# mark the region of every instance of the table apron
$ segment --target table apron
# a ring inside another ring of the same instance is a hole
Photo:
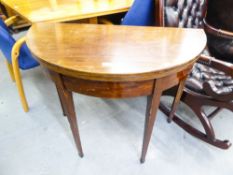
[[[181,80],[185,78],[190,71],[191,70],[190,65],[189,67],[177,73],[160,78],[156,79],[142,81],[116,82],[97,81],[91,80],[80,79],[75,77],[68,76],[60,74],[64,87],[69,91],[75,92],[91,96],[106,98],[127,98],[141,96],[147,96],[152,94],[155,82],[156,81],[162,81],[162,91],[169,89],[172,87],[176,86],[180,81]],[[59,74],[52,71],[49,71],[52,78],[57,77],[53,74]]]

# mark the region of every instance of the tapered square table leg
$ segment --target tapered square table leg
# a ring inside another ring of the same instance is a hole
[[[50,72],[51,75],[53,80],[54,80],[56,87],[58,91],[59,97],[61,101],[61,104],[66,115],[70,124],[70,125],[75,142],[80,157],[83,157],[84,154],[83,153],[81,143],[77,121],[75,111],[73,100],[72,92],[67,90],[64,86],[63,83],[62,78],[60,74],[54,72]]]
[[[147,101],[146,116],[145,122],[144,133],[143,143],[141,156],[140,161],[142,163],[144,163],[148,147],[153,129],[154,124],[156,117],[157,111],[159,107],[160,102],[160,98],[162,94],[162,81],[158,79],[159,80],[155,80],[154,85],[153,91],[151,95],[147,97]]]

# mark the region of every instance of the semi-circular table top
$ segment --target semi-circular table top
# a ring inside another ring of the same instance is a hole
[[[40,23],[33,24],[28,33],[26,38],[26,42],[33,55],[38,59],[40,63],[49,69],[62,74],[74,77],[91,80],[112,81],[140,81],[159,78],[179,71],[193,64],[205,48],[206,44],[206,37],[204,31],[200,29],[162,28],[158,27],[138,27],[128,26],[106,25],[78,24],[58,23]]]

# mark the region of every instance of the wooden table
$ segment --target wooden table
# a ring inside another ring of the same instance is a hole
[[[92,96],[108,98],[121,98],[141,96],[148,96],[144,135],[141,162],[144,162],[154,123],[162,92],[167,89],[179,84],[176,97],[173,103],[173,113],[174,113],[183,90],[184,82],[193,65],[205,47],[206,43],[206,37],[204,31],[200,29],[157,28],[153,27],[135,27],[103,25],[79,24],[62,24],[56,23],[50,24],[43,23],[39,24],[34,24],[30,29],[27,35],[26,42],[31,51],[37,58],[42,65],[48,69],[55,84],[59,95],[64,114],[68,118],[79,154],[82,158],[83,154],[72,96],[72,92],[75,92]]]
[[[28,21],[32,23],[50,21],[56,22],[76,20],[91,18],[94,22],[98,16],[103,16],[122,12],[126,12],[131,6],[134,0],[24,0],[26,1],[18,0],[1,0],[1,3],[7,7],[13,10],[18,14]]]

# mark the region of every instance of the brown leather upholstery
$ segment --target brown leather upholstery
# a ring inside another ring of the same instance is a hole
[[[206,56],[204,52],[203,54],[195,65],[186,82],[186,85],[181,99],[186,105],[190,107],[203,126],[204,130],[195,128],[195,127],[181,118],[178,114],[174,114],[173,121],[190,134],[206,142],[223,149],[229,148],[232,144],[227,140],[220,140],[216,138],[214,130],[210,120],[223,108],[233,111],[233,65],[216,59],[224,58],[222,56],[227,53],[230,58],[233,52],[233,41],[220,39],[215,35],[216,39],[208,34],[208,46],[211,52],[216,58]],[[207,0],[156,0],[157,4],[156,9],[159,9],[156,14],[157,24],[161,26],[178,27],[185,27],[192,28],[203,27],[207,4]],[[210,14],[208,9],[207,15],[209,14],[212,20],[218,23],[217,19],[226,20],[228,21],[222,21],[218,24],[227,24],[230,22],[229,26],[233,26],[233,0],[208,0],[208,8],[211,8],[214,13]],[[172,111],[162,101],[160,104],[160,108],[168,117]],[[174,88],[165,92],[164,95],[174,96],[178,88]],[[213,111],[206,113],[204,106],[209,106],[216,107]],[[226,13],[224,10],[224,6],[227,8]],[[223,28],[225,31],[227,28]],[[215,54],[217,51],[219,54]],[[221,15],[225,13],[225,15]],[[228,33],[228,31],[224,33]]]
[[[206,16],[206,22],[207,20],[209,24],[217,28],[220,28],[226,30],[233,31],[233,1],[231,0],[209,0],[208,3],[208,12]]]
[[[227,101],[232,100],[231,94],[233,93],[233,81],[232,77],[227,75],[223,72],[205,65],[198,63],[196,63],[189,77],[186,82],[186,88],[189,88],[190,90],[210,96],[211,96],[214,92],[215,96],[219,96],[219,100],[226,100]],[[226,96],[230,98],[231,99],[225,98],[227,97],[221,98],[221,96]]]
[[[206,7],[206,0],[165,0],[164,3],[164,10],[165,8],[164,14],[164,18],[165,26],[176,27],[181,27],[194,28],[201,27],[203,24],[203,18],[205,17]]]
[[[165,0],[161,2],[163,2],[164,10],[164,18],[163,16],[165,26],[174,27],[197,28],[203,28],[203,19],[205,18],[207,7],[207,0]],[[224,95],[233,93],[233,81],[231,77],[226,75],[225,73],[199,63],[197,63],[194,67],[192,72],[189,77],[186,83],[186,87],[198,93],[209,95],[215,93],[215,95]],[[233,3],[233,0],[229,0]],[[212,0],[215,1],[220,1],[218,0]],[[233,41],[231,45],[233,46]],[[209,1],[208,4],[210,7]],[[231,25],[233,25],[233,21],[232,23]],[[233,47],[232,51],[233,53]]]
[[[217,29],[227,30],[228,31],[233,32],[233,0],[209,0],[208,3],[208,7],[206,19],[207,23],[216,28]],[[233,34],[232,36],[228,38],[224,38],[224,37],[218,35],[218,33],[215,34],[208,31],[206,31],[207,33],[208,43],[208,47],[211,54],[217,58],[225,61],[233,63]]]

